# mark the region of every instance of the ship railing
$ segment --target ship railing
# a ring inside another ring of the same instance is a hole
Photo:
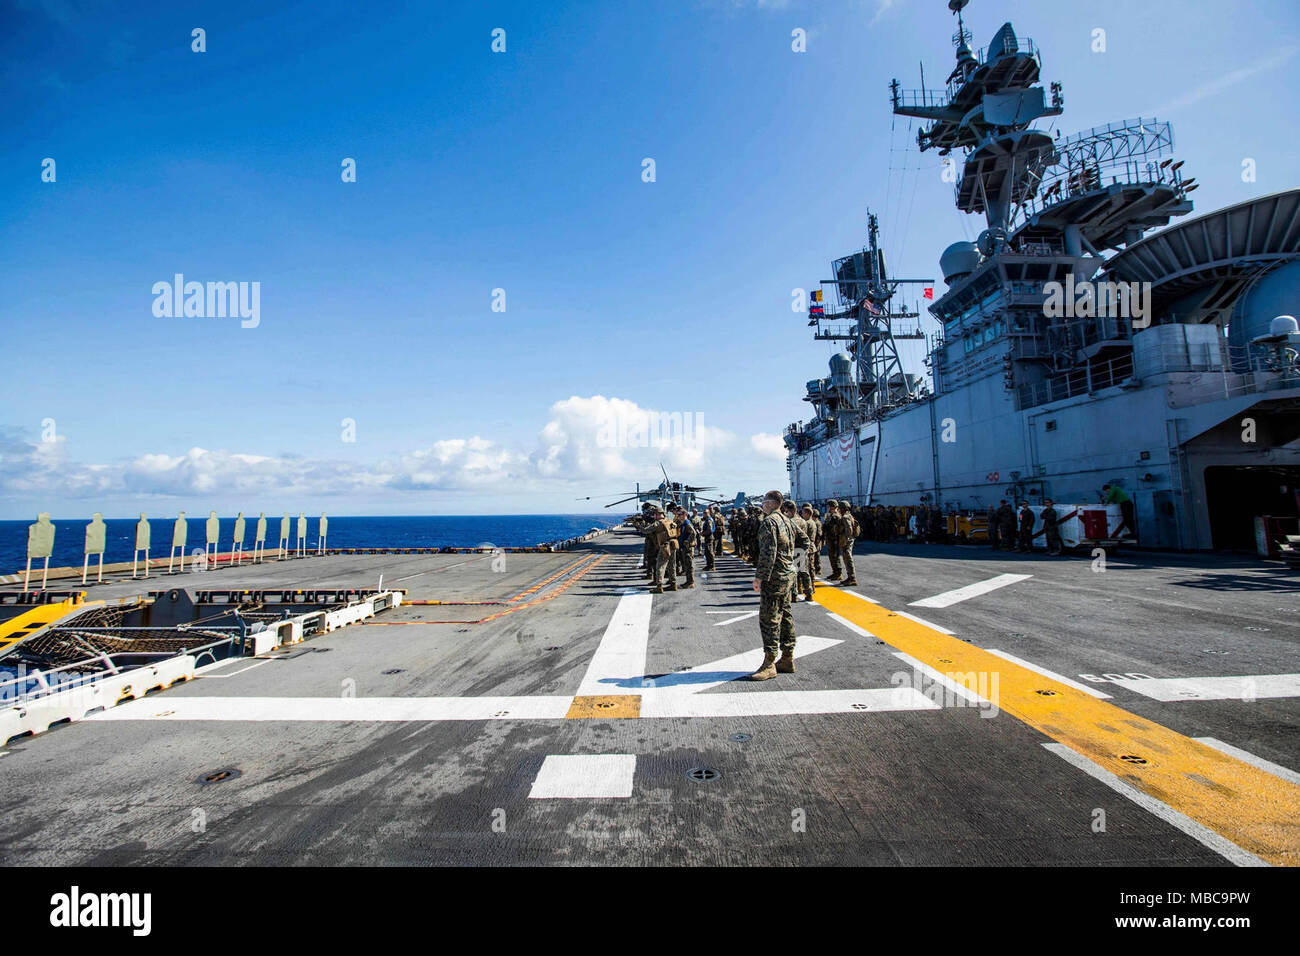
[[[1269,359],[1259,351],[1220,344],[1200,344],[1190,349],[1184,345],[1143,352],[1141,362],[1143,376],[1171,373],[1186,373],[1198,376],[1181,383],[1171,395],[1171,403],[1175,408],[1203,402],[1300,387],[1300,367],[1280,368],[1270,366]],[[1094,392],[1125,383],[1135,376],[1133,356],[1126,354],[1104,363],[1084,365],[1042,381],[1016,387],[1018,407],[1022,409]]]
[[[130,672],[135,667],[121,667],[112,660],[113,654],[99,652],[57,667],[43,668],[9,664],[19,669],[18,675],[0,682],[0,707],[18,704],[63,692],[88,687],[110,674]],[[198,646],[179,651],[170,657],[193,656],[197,666],[212,662],[228,655],[241,639],[237,633]],[[159,654],[159,660],[170,659],[165,651]],[[174,634],[171,628],[162,629]]]
[[[1127,354],[1102,363],[1086,363],[1079,367],[1038,382],[1016,386],[1018,408],[1023,409],[1091,393],[1119,385],[1133,377],[1133,357]]]
[[[1027,54],[1039,60],[1039,52],[1032,39],[1016,37],[1014,44],[1003,43],[1000,47],[999,56],[1009,54]],[[976,57],[979,64],[985,65],[988,61],[989,46],[978,49]]]
[[[895,109],[902,108],[944,108],[948,105],[956,89],[960,87],[960,82],[949,83],[946,89],[923,88],[900,90],[893,96],[893,105]]]

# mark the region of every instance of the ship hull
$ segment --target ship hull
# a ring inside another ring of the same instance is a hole
[[[916,404],[789,456],[791,491],[797,500],[849,499],[855,504],[913,505],[938,503],[945,511],[981,512],[1004,499],[1098,502],[1103,484],[1118,483],[1133,498],[1141,546],[1193,550],[1254,548],[1256,515],[1277,515],[1289,520],[1300,512],[1300,388],[1237,394],[1230,379],[1218,371],[1168,373],[1138,387],[1116,387],[1022,410],[997,376]]]

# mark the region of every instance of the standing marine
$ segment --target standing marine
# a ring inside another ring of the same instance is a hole
[[[1063,543],[1059,528],[1059,517],[1055,509],[1053,499],[1045,499],[1043,511],[1039,514],[1043,522],[1046,548],[1049,555],[1058,556],[1062,553]]]
[[[839,538],[841,552],[840,556],[842,564],[847,573],[841,584],[845,586],[853,586],[857,584],[853,554],[853,548],[857,537],[858,529],[848,501],[842,500],[839,502],[840,518],[840,533]]]
[[[795,577],[794,556],[794,529],[781,512],[782,494],[774,489],[765,495],[762,506],[764,516],[758,536],[758,553],[753,589],[760,593],[759,620],[764,652],[763,662],[757,671],[750,675],[750,680],[768,680],[780,673],[794,673],[795,634],[790,596]]]
[[[825,518],[822,525],[831,571],[825,580],[830,581],[837,581],[842,576],[840,557],[841,549],[840,538],[842,531],[838,502],[832,499],[827,502]]]
[[[811,503],[805,503],[802,508],[802,516],[809,531],[811,542],[811,550],[809,568],[810,582],[815,588],[815,580],[821,574],[820,553],[823,543],[823,531],[821,522]]]
[[[1018,516],[1019,521],[1017,551],[1024,552],[1032,552],[1033,527],[1035,522],[1035,517],[1027,501],[1021,501]]]
[[[813,596],[809,567],[810,553],[812,548],[811,537],[804,519],[799,515],[794,500],[787,500],[782,503],[782,513],[787,519],[794,530],[795,538],[795,561],[796,577],[791,591],[793,603],[802,600],[812,600]]]

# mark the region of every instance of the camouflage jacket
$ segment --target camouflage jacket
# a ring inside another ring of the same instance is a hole
[[[823,532],[823,540],[832,548],[839,546],[843,533],[843,526],[842,519],[838,513],[829,513],[822,524]]]
[[[809,535],[814,551],[822,545],[824,537],[822,525],[815,513],[812,518],[804,519],[809,531]]]
[[[759,554],[755,574],[760,580],[789,586],[795,575],[794,562],[795,533],[790,521],[777,510],[764,518],[758,533]]]
[[[796,514],[793,518],[786,516],[794,531],[794,544],[795,548],[806,553],[812,549],[812,541],[807,524],[803,518]]]

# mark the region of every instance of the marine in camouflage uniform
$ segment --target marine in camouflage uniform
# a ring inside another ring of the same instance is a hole
[[[847,573],[841,584],[848,586],[857,585],[853,552],[853,548],[857,533],[857,528],[848,502],[842,500],[840,503],[841,521],[841,532],[839,538],[841,551],[840,556],[841,562]]]
[[[647,527],[647,540],[651,541],[653,546],[652,566],[653,570],[652,591],[661,594],[664,590],[664,580],[671,554],[670,522],[657,507],[652,513],[655,520]],[[675,589],[675,578],[669,578],[672,582],[672,589]]]
[[[1045,543],[1048,555],[1058,556],[1062,553],[1063,543],[1059,529],[1059,517],[1054,507],[1054,502],[1050,499],[1044,499],[1045,506],[1040,515],[1044,524]]]
[[[1016,528],[1016,511],[1003,499],[996,513],[998,521],[998,531],[1001,549],[1009,551],[1013,550],[1015,546]]]
[[[1022,501],[1018,514],[1019,524],[1019,530],[1017,546],[1017,551],[1026,552],[1032,552],[1032,534],[1035,518],[1031,509],[1026,501]]]
[[[717,556],[721,556],[723,551],[724,523],[720,506],[714,504],[713,509],[714,533],[714,551]]]
[[[820,559],[820,553],[823,542],[823,534],[822,525],[813,506],[806,503],[802,509],[802,516],[809,530],[810,538],[812,542],[809,567],[810,577],[810,583],[815,588],[815,578],[821,574]],[[812,592],[810,587],[810,598]]]
[[[776,491],[769,491],[765,496],[762,510],[765,514],[758,536],[758,554],[754,587],[761,594],[759,620],[764,650],[764,659],[759,669],[750,676],[750,680],[767,680],[781,673],[794,673],[795,631],[793,621],[790,596],[796,574],[794,564],[795,530],[786,517],[780,513],[782,494]]]
[[[694,587],[693,551],[698,535],[694,524],[683,508],[679,507],[676,512],[679,526],[677,573],[686,576],[686,581],[681,587],[686,588]]]
[[[714,548],[716,516],[710,508],[704,512],[702,520],[701,534],[705,564],[705,571],[715,570]]]
[[[643,515],[649,520],[643,525],[641,532],[644,536],[643,545],[643,554],[642,577],[648,579],[654,578],[654,567],[657,556],[657,547],[652,533],[656,517],[654,511],[650,510]]]
[[[796,578],[791,590],[791,602],[796,602],[801,599],[811,600],[812,594],[809,571],[810,553],[812,549],[812,541],[806,523],[799,513],[794,501],[788,500],[782,503],[782,513],[790,523],[795,532],[795,558]]]
[[[838,508],[838,501],[830,500],[827,504],[827,511],[822,525],[831,571],[825,580],[836,581],[841,577],[842,573],[840,561],[840,540],[842,533],[842,524]]]

